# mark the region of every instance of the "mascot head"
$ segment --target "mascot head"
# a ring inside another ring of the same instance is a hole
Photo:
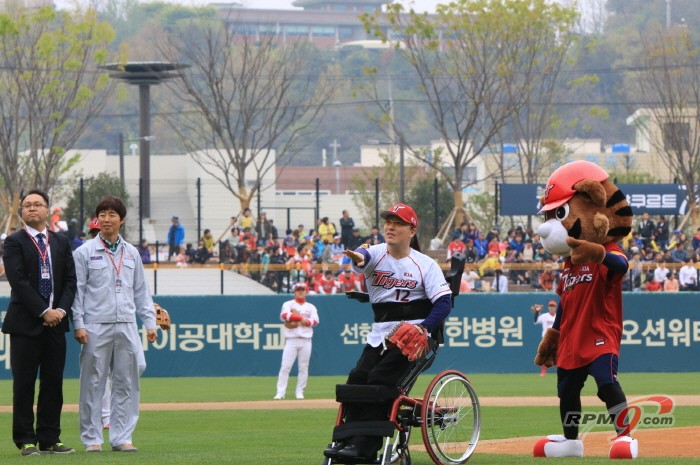
[[[566,242],[567,236],[599,244],[617,241],[628,235],[631,230],[632,220],[632,210],[628,203],[624,194],[610,181],[607,172],[595,164],[587,161],[575,161],[560,167],[553,172],[546,185],[544,193],[540,200],[542,207],[539,213],[544,213],[545,221],[538,229],[544,248],[551,253],[569,257],[570,250]]]

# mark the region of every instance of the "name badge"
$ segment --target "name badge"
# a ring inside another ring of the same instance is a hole
[[[121,293],[122,291],[122,281],[120,278],[116,280],[116,291],[117,293]]]
[[[44,265],[43,265],[40,267],[41,279],[50,279],[50,272],[48,266]]]

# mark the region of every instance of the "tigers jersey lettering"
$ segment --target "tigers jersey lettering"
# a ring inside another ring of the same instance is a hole
[[[612,353],[619,356],[619,343],[622,331],[622,273],[609,273],[609,269],[604,264],[590,263],[574,265],[568,257],[565,262],[557,292],[561,297],[562,312],[560,326],[561,333],[567,333],[567,338],[561,340],[558,351],[557,366],[566,369],[573,369],[589,364],[600,355]],[[621,251],[615,243],[604,244],[606,252],[616,253]]]

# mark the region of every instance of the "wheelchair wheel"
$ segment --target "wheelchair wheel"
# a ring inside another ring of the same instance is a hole
[[[460,372],[453,370],[447,370],[437,375],[430,383],[423,400],[423,408],[421,414],[421,433],[426,450],[436,465],[462,464],[467,462],[475,450],[480,434],[480,412],[479,403],[476,393],[469,380]]]

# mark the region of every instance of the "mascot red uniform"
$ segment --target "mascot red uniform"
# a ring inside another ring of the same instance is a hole
[[[539,346],[535,362],[539,366],[557,365],[558,393],[564,435],[552,435],[539,441],[534,447],[534,456],[542,457],[583,456],[583,443],[578,437],[582,388],[589,374],[596,380],[598,390],[597,395],[605,403],[618,434],[611,447],[610,458],[636,458],[638,449],[637,441],[630,438],[625,427],[626,398],[617,378],[618,356],[622,333],[622,279],[628,268],[627,258],[616,242],[631,232],[632,211],[624,195],[609,179],[609,175],[597,165],[586,161],[575,161],[553,171],[540,202],[546,220],[538,229],[544,247],[548,252],[566,257],[557,291],[560,299],[554,326],[548,330]]]

